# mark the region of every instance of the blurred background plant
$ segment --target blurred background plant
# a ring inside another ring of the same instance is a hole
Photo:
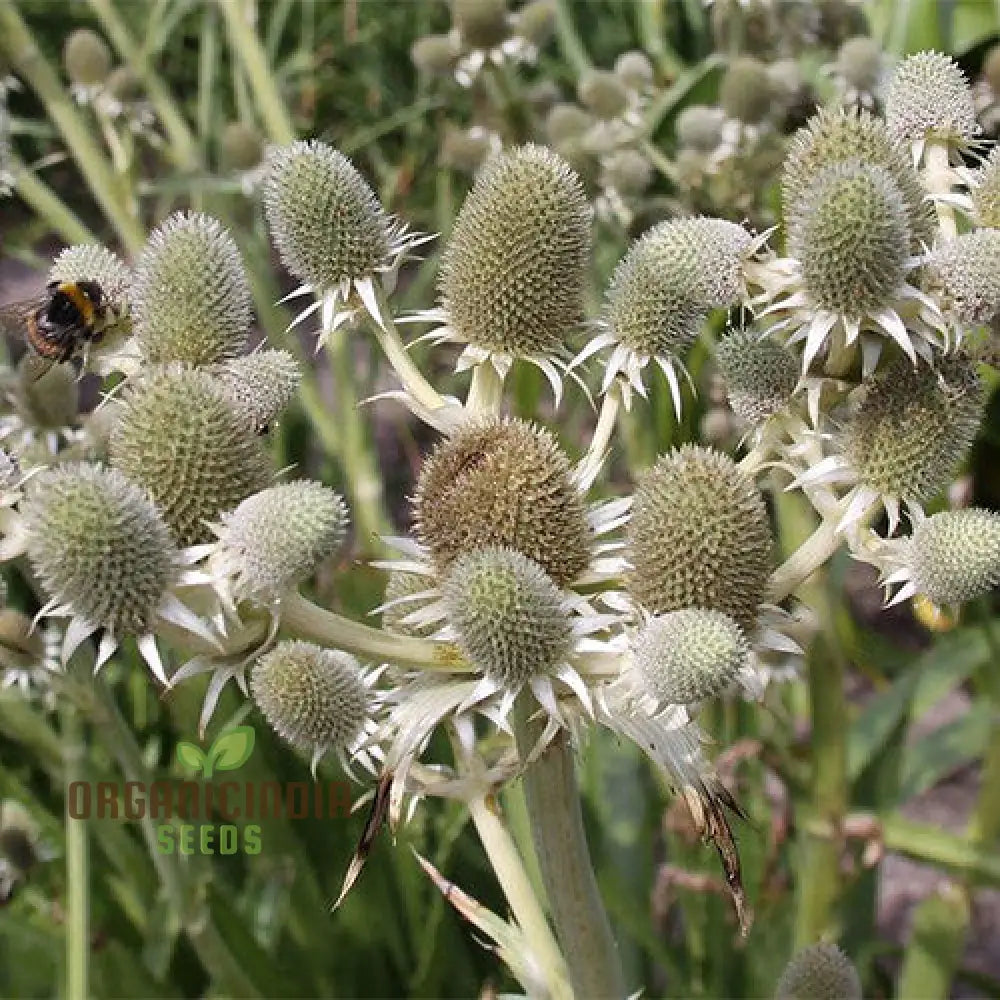
[[[257,340],[290,352],[301,366],[301,389],[266,441],[275,468],[290,467],[343,493],[353,517],[348,550],[322,567],[311,588],[316,603],[360,618],[381,602],[385,573],[371,566],[376,536],[403,528],[429,430],[400,406],[357,407],[393,383],[370,339],[333,337],[322,352],[287,327],[294,313],[275,303],[293,287],[271,247],[262,200],[266,146],[314,135],[350,156],[387,210],[440,237],[400,273],[397,308],[422,308],[431,297],[443,247],[475,171],[491,152],[528,141],[547,142],[579,172],[597,214],[589,315],[631,240],[662,219],[702,213],[765,229],[780,222],[779,177],[789,138],[820,106],[883,109],[892,66],[905,54],[933,48],[953,55],[969,77],[984,138],[1000,132],[998,10],[990,2],[914,3],[556,0],[387,3],[307,0],[0,0],[0,183],[12,190],[0,203],[0,300],[38,292],[60,247],[97,242],[136,262],[151,232],[178,208],[210,213],[233,235],[246,269]],[[749,815],[735,827],[754,924],[746,941],[739,937],[716,858],[635,748],[599,733],[584,744],[581,777],[592,857],[629,980],[663,996],[771,996],[792,954],[822,938],[838,941],[857,967],[866,997],[1000,996],[994,944],[1000,923],[998,644],[995,601],[985,598],[952,617],[921,600],[882,614],[874,573],[841,553],[808,587],[823,628],[810,656],[842,682],[843,700],[796,681],[763,709],[734,699],[708,703],[700,718],[716,743],[718,772]],[[64,820],[66,779],[121,781],[176,775],[175,745],[197,734],[205,682],[194,681],[158,696],[132,643],[114,655],[96,689],[55,669],[54,636],[29,624],[40,604],[26,565],[5,568],[7,600],[0,620],[0,995],[80,994],[81,964],[96,996],[462,996],[508,989],[501,967],[421,871],[406,844],[493,911],[505,910],[462,803],[440,799],[418,810],[395,844],[377,842],[361,886],[333,916],[327,911],[361,834],[363,811],[348,820],[268,821],[260,856],[163,856],[154,851],[149,824]],[[1,442],[29,468],[108,453],[107,407],[95,412],[94,378],[77,383],[61,367],[32,382],[10,344]],[[685,364],[699,390],[676,415],[667,379],[650,379],[648,407],[626,411],[605,487],[619,485],[672,446],[701,441],[735,453],[749,425],[731,409],[706,336],[693,344]],[[522,365],[510,377],[512,412],[558,424],[562,442],[582,452],[594,419],[581,397],[555,411],[541,370]],[[987,369],[988,415],[951,504],[1000,507],[996,437],[1000,413],[995,374]],[[247,780],[306,780],[309,764],[258,724],[258,750],[241,772]],[[773,512],[782,549],[791,552],[812,529],[800,497],[777,494]],[[222,693],[212,730],[244,719],[249,710],[231,686]],[[435,386],[448,393],[454,374],[420,345],[412,353]],[[527,841],[524,802],[516,788],[502,802],[519,842]]]

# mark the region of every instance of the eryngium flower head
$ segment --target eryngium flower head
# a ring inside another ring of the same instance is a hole
[[[461,428],[440,444],[425,462],[418,481],[415,500],[417,536],[429,551],[437,571],[443,574],[457,557],[468,552],[492,546],[509,547],[536,561],[557,584],[565,585],[581,574],[589,562],[591,534],[581,496],[571,481],[569,461],[549,432],[517,419],[491,418]]]
[[[219,363],[211,368],[212,373],[236,410],[255,433],[261,433],[273,425],[297,394],[302,380],[302,372],[299,363],[289,352],[279,349],[266,349]]]
[[[90,29],[81,28],[72,32],[65,42],[63,50],[63,63],[67,76],[72,83],[90,86],[103,83],[110,72],[112,60],[110,49],[101,37]]]
[[[475,49],[491,49],[502,44],[509,34],[507,6],[505,0],[451,0],[452,21],[463,41],[469,47]]]
[[[869,36],[860,35],[847,39],[838,50],[835,67],[837,72],[849,86],[862,93],[872,94],[878,87],[882,73],[882,51],[877,41]]]
[[[495,155],[486,161],[461,209],[442,260],[440,290],[449,326],[458,339],[485,349],[518,355],[557,353],[583,315],[583,300],[592,241],[591,212],[580,179],[560,157],[544,147],[528,145]]]
[[[453,37],[447,34],[421,36],[411,45],[410,55],[415,67],[421,72],[431,76],[450,76],[454,71],[459,59],[461,52]]]
[[[601,119],[611,119],[619,117],[627,110],[629,99],[628,91],[623,81],[612,71],[592,69],[584,73],[579,80],[577,92],[580,103]]]
[[[275,732],[292,745],[307,752],[319,755],[328,750],[342,753],[352,748],[362,734],[369,715],[370,698],[357,661],[349,653],[327,649],[302,641],[283,641],[256,661],[251,672],[251,694]]]
[[[931,244],[935,227],[934,212],[913,166],[909,151],[890,137],[883,122],[868,112],[853,110],[822,111],[797,132],[791,141],[782,174],[782,202],[788,229],[795,225],[799,212],[807,211],[818,174],[836,164],[854,162],[882,168],[891,176],[905,205],[911,236],[910,251],[919,252],[923,243]]]
[[[808,195],[803,195],[794,208],[794,221],[789,232],[789,253],[801,263],[804,284],[811,299],[822,308],[851,317],[878,311],[889,304],[904,283],[911,236],[904,201],[889,172],[881,167],[854,162],[837,163],[816,175]]]
[[[766,117],[772,105],[772,93],[770,79],[765,65],[753,57],[742,57],[733,61],[728,68],[721,82],[719,92],[719,103],[729,116],[746,124],[757,124]]]
[[[28,362],[34,360],[34,356],[28,353],[19,365],[17,384],[13,399],[21,418],[33,428],[39,430],[56,430],[70,427],[78,423],[80,391],[78,378],[70,365],[55,365],[39,377]]]
[[[973,182],[970,186],[970,194],[978,223],[982,226],[1000,228],[1000,147],[995,147],[987,158],[973,175]]]
[[[218,221],[201,213],[181,212],[173,214],[152,234],[139,259],[132,294],[136,341],[146,363],[184,362],[201,366],[240,354],[245,349],[251,321],[251,293],[238,248],[230,235]]]
[[[219,142],[220,161],[225,168],[236,171],[248,171],[259,165],[264,155],[264,142],[260,133],[254,126],[238,121],[232,121],[224,127]]]
[[[925,365],[916,368],[902,358],[869,381],[863,402],[844,428],[843,452],[862,483],[883,496],[909,499],[919,502],[930,498],[943,488],[973,441],[979,425],[982,405],[982,387],[972,362],[963,356],[941,358],[933,369]]]
[[[626,86],[636,93],[643,93],[652,87],[654,80],[654,70],[652,64],[646,54],[640,50],[629,50],[618,56],[614,65],[614,71]]]
[[[307,140],[272,149],[268,157],[264,194],[265,209],[272,238],[288,271],[300,280],[318,290],[336,287],[342,282],[371,276],[390,255],[390,221],[371,188],[345,156],[322,141]]]
[[[772,562],[772,538],[764,501],[753,482],[726,455],[703,447],[685,446],[661,457],[639,480],[627,534],[626,556],[632,567],[626,580],[630,594],[641,607],[654,614],[694,608],[728,614],[749,635],[755,631],[758,608],[764,600]]]
[[[719,368],[726,381],[728,398],[734,412],[751,424],[760,423],[783,409],[791,398],[799,379],[798,362],[792,353],[771,339],[761,339],[758,333],[751,330],[733,331],[717,344],[716,355]]]
[[[775,1000],[862,1000],[860,980],[854,966],[844,953],[836,945],[820,943],[806,948],[797,953],[785,969],[777,986]]]
[[[593,117],[577,105],[568,103],[558,103],[553,106],[547,114],[544,127],[547,140],[552,144],[557,146],[563,143],[581,139],[594,123]]]
[[[601,175],[603,184],[614,189],[624,196],[633,197],[642,194],[651,184],[653,177],[653,166],[642,153],[634,149],[624,149],[614,152],[605,158]]]
[[[678,115],[675,124],[675,131],[678,142],[681,146],[704,153],[711,153],[721,144],[725,115],[721,109],[705,105],[689,105]]]
[[[147,488],[179,544],[188,545],[212,539],[207,523],[269,484],[270,470],[260,442],[232,406],[224,390],[211,375],[202,370],[173,366],[151,373],[129,391],[111,438],[111,462],[133,481]]]
[[[650,619],[635,638],[632,649],[635,664],[647,690],[658,702],[668,704],[688,704],[717,696],[732,684],[741,669],[748,664],[750,650],[743,632],[733,619],[725,614],[713,611],[685,609],[671,612]]]
[[[896,67],[889,84],[885,104],[886,123],[890,133],[898,139],[910,142],[937,139],[952,143],[964,144],[980,131],[967,78],[956,62],[944,54],[928,51],[908,56]]]
[[[1000,229],[985,228],[962,234],[936,248],[928,266],[927,282],[937,294],[945,310],[962,323],[979,325],[988,323],[1000,313]]]
[[[103,627],[119,635],[141,635],[149,630],[156,610],[172,580],[174,549],[168,528],[145,492],[116,470],[85,464],[72,464],[45,471],[30,481],[21,509],[29,533],[28,556],[46,594],[91,627]]]
[[[95,244],[78,244],[66,248],[56,257],[49,271],[48,280],[61,282],[94,281],[100,286],[106,300],[116,312],[122,312],[129,307],[129,293],[134,279],[131,270],[117,255],[103,246]]]
[[[516,11],[514,23],[518,35],[537,48],[544,46],[552,36],[555,25],[555,7],[554,0],[530,0]]]
[[[236,600],[249,599],[265,603],[276,600],[314,572],[320,563],[339,549],[345,536],[349,518],[344,501],[337,493],[317,482],[299,481],[270,487],[245,499],[233,510],[223,514],[215,530],[219,537],[216,560],[223,572],[232,577],[231,593]]]
[[[515,690],[535,676],[553,671],[570,651],[573,636],[571,623],[559,588],[537,563],[514,550],[502,548],[489,548],[465,554],[454,562],[442,587],[449,623],[457,633],[459,647],[473,665],[508,690]]]
[[[937,605],[956,604],[976,599],[1000,584],[1000,513],[979,508],[969,508],[938,513],[918,523],[909,542],[912,579],[917,592],[926,595]]]

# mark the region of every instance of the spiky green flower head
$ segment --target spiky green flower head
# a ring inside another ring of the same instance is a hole
[[[584,299],[592,242],[591,211],[580,179],[561,157],[544,147],[529,144],[496,154],[486,161],[461,209],[442,259],[439,287],[448,327],[455,339],[489,351],[516,356],[559,354],[569,333],[575,329],[583,316]]]
[[[885,116],[888,130],[895,138],[907,142],[919,142],[934,139],[955,145],[965,145],[980,132],[968,80],[958,64],[948,56],[937,52],[925,51],[906,57],[896,68],[889,83],[885,103]]]
[[[289,352],[279,349],[267,349],[221,362],[210,369],[237,412],[243,416],[248,427],[255,433],[263,433],[273,425],[297,394],[302,380],[302,371],[298,361]]]
[[[850,960],[836,945],[820,943],[808,947],[797,953],[786,967],[777,985],[775,1000],[862,1000],[861,984],[856,970]]]
[[[911,236],[904,200],[889,172],[883,168],[850,161],[833,165],[815,176],[811,191],[796,204],[789,233],[789,253],[801,263],[803,282],[810,298],[818,307],[853,318],[879,311],[893,302],[905,281]]]
[[[127,479],[119,470],[80,463],[49,469],[30,480],[20,509],[28,531],[28,557],[46,595],[92,629],[103,627],[119,635],[140,635],[150,631],[157,609],[174,577],[174,546],[166,524],[144,490]]]
[[[729,64],[720,84],[719,104],[731,118],[750,125],[758,124],[767,116],[772,107],[773,93],[766,65],[751,57],[739,57]]]
[[[710,449],[686,445],[661,457],[639,480],[627,534],[626,556],[631,566],[626,583],[634,602],[653,615],[690,608],[728,614],[748,634],[755,632],[758,609],[764,600],[772,564],[772,537],[765,504],[755,485],[728,456]]]
[[[422,466],[415,497],[416,530],[420,542],[428,549],[438,573],[443,574],[458,557],[471,551],[497,546],[513,548],[539,564],[560,585],[567,585],[584,571],[590,558],[591,536],[583,500],[571,480],[569,461],[550,433],[523,420],[493,417],[463,426],[440,444]]]
[[[210,561],[231,581],[230,591],[236,601],[247,599],[264,604],[274,602],[312,574],[321,563],[340,549],[345,537],[349,519],[344,501],[336,492],[317,482],[299,481],[270,487],[245,499],[233,510],[222,514],[219,523],[213,529],[220,540]]]
[[[594,123],[594,117],[574,103],[557,103],[548,112],[545,122],[545,134],[548,141],[555,146],[568,142],[581,139]]]
[[[577,94],[581,104],[602,119],[612,119],[620,117],[627,110],[629,94],[627,87],[617,74],[612,71],[592,69],[583,74],[578,82]]]
[[[516,11],[514,25],[518,34],[536,48],[540,48],[546,44],[552,36],[555,28],[555,7],[554,0],[530,0]]]
[[[980,508],[968,508],[941,512],[918,522],[910,541],[910,568],[916,592],[925,595],[937,605],[960,604],[985,595],[1000,584],[1000,513]]]
[[[264,140],[257,128],[250,124],[239,121],[226,123],[219,141],[219,150],[220,160],[224,168],[234,171],[249,171],[261,164],[264,154]]]
[[[491,547],[464,554],[453,563],[442,586],[449,622],[456,632],[459,647],[472,664],[507,690],[515,690],[537,675],[553,672],[570,652],[573,635],[572,625],[562,593],[554,582],[537,563],[515,550]]]
[[[808,209],[818,176],[835,164],[856,163],[881,168],[888,172],[903,200],[910,229],[910,251],[920,252],[924,243],[931,245],[936,225],[933,208],[928,201],[908,150],[890,136],[883,121],[862,109],[822,111],[797,132],[791,142],[783,167],[781,188],[786,227],[791,229]]]
[[[616,190],[625,197],[636,197],[648,189],[653,179],[653,168],[648,159],[636,149],[623,149],[613,153],[605,159],[602,171],[602,178],[605,185]]]
[[[740,670],[749,663],[750,650],[743,631],[729,615],[714,611],[686,609],[652,617],[640,631],[631,645],[634,663],[648,693],[660,703],[684,705],[715,697],[723,692],[736,680]]]
[[[983,77],[989,85],[994,94],[1000,94],[1000,45],[993,45],[987,53],[982,65],[981,72]]]
[[[136,339],[143,361],[154,364],[177,361],[203,366],[244,352],[251,322],[251,293],[240,254],[233,238],[218,221],[202,213],[178,212],[169,217],[151,236],[138,261],[131,295]]]
[[[186,545],[212,540],[208,523],[268,485],[271,473],[260,441],[233,407],[223,387],[205,370],[169,365],[148,374],[128,391],[111,439],[111,463],[150,493],[179,544]]]
[[[716,150],[722,142],[725,113],[721,108],[697,104],[693,104],[685,108],[677,117],[675,124],[675,131],[678,143],[682,148],[707,154]]]
[[[799,380],[799,366],[794,354],[770,338],[761,339],[759,333],[749,330],[734,330],[718,343],[716,351],[718,366],[726,381],[729,402],[735,413],[752,425],[757,425],[785,408],[792,396]]]
[[[641,94],[650,90],[654,82],[654,70],[652,64],[646,54],[640,50],[629,50],[618,56],[614,65],[614,72],[631,91]]]
[[[34,357],[30,353],[19,363],[14,399],[17,410],[27,425],[38,431],[52,431],[70,428],[79,422],[80,387],[78,378],[70,365],[54,365],[39,377],[33,366]]]
[[[961,323],[977,325],[990,323],[1000,312],[1000,229],[985,228],[962,234],[936,248],[927,268],[927,279],[930,286],[937,292],[945,310]]]
[[[87,86],[99,85],[106,80],[111,69],[112,61],[111,52],[104,40],[96,33],[89,29],[81,28],[72,32],[66,40],[63,49],[63,64],[70,83]]]
[[[463,42],[468,48],[488,50],[501,45],[509,35],[509,20],[506,0],[451,0],[452,25],[458,32]]]
[[[62,282],[94,281],[101,287],[105,300],[119,315],[128,311],[130,290],[133,280],[132,271],[121,258],[105,247],[97,244],[78,244],[63,249],[52,263],[47,280]]]
[[[957,464],[963,459],[978,430],[982,407],[982,386],[971,359],[958,355],[940,359],[933,368],[926,365],[915,366],[900,358],[868,382],[862,402],[844,428],[842,451],[862,483],[880,495],[921,502],[929,499],[946,486]]]
[[[447,77],[452,75],[461,55],[461,51],[454,38],[448,34],[434,34],[420,37],[411,46],[410,57],[417,70],[427,76],[436,77]]]
[[[836,71],[850,87],[861,93],[870,94],[875,92],[878,88],[883,70],[883,54],[877,41],[869,36],[862,35],[849,38],[843,42],[838,51],[835,64]]]
[[[345,652],[327,649],[302,641],[283,641],[259,658],[252,668],[250,683],[252,697],[275,732],[294,747],[313,755],[315,760],[329,750],[342,754],[352,751],[363,735],[371,713],[371,698],[356,658]]]
[[[970,195],[978,224],[985,227],[1000,228],[1000,147],[994,147],[989,156],[973,174],[973,181],[970,187]]]

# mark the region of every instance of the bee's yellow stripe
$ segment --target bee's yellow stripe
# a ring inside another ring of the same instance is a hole
[[[63,293],[71,300],[78,310],[87,326],[91,325],[94,321],[95,312],[93,304],[76,283],[61,283],[56,291]]]

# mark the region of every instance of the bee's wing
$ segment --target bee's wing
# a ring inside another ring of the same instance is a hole
[[[16,338],[24,339],[26,332],[26,324],[33,315],[46,304],[47,298],[44,294],[31,298],[0,305],[0,334],[6,335]]]

